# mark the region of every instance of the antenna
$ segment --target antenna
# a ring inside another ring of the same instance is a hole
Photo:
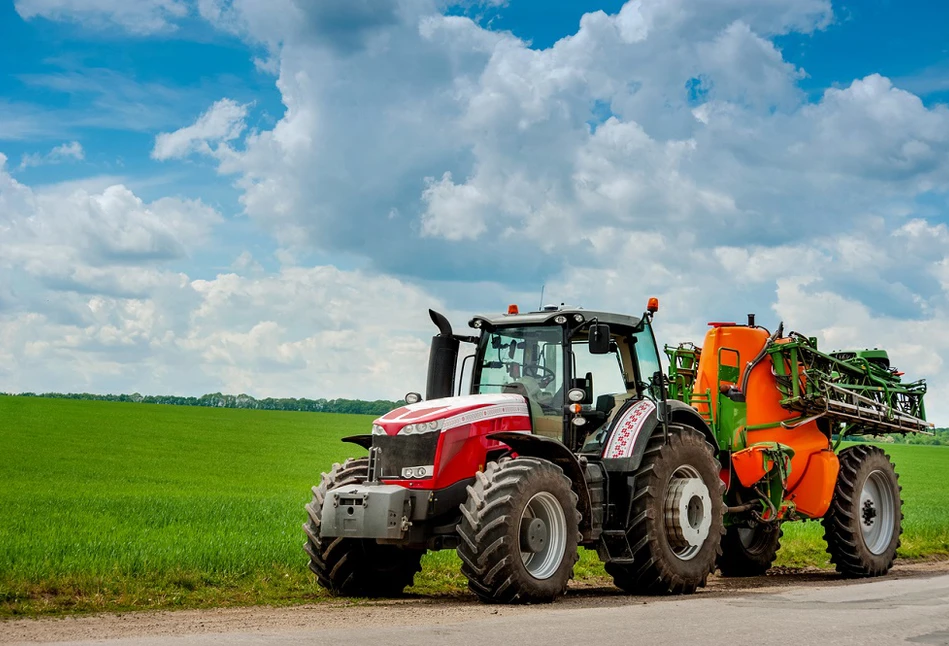
[[[542,284],[542,287],[540,297],[540,303],[538,308],[538,312],[539,311],[543,310],[543,300],[545,288],[545,284]]]

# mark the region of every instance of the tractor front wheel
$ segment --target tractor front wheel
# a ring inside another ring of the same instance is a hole
[[[780,525],[770,523],[754,522],[750,526],[734,525],[728,527],[722,539],[722,553],[718,560],[718,566],[723,577],[746,577],[764,575],[771,566],[780,547],[782,532]]]
[[[303,547],[309,558],[309,567],[315,574],[320,584],[336,595],[370,597],[391,597],[400,595],[406,587],[412,585],[415,575],[421,568],[420,562],[425,550],[407,549],[392,545],[381,545],[370,539],[332,537],[324,538],[320,536],[322,508],[327,492],[338,487],[364,482],[368,476],[368,458],[349,459],[343,464],[334,464],[330,472],[323,474],[320,484],[312,488],[313,500],[306,505],[307,521],[303,526],[307,539]]]
[[[895,469],[886,453],[878,447],[858,444],[839,452],[840,469],[831,505],[823,520],[828,553],[838,572],[849,577],[870,577],[884,575],[893,566],[902,531],[901,490]]]
[[[660,429],[650,438],[639,468],[635,473],[630,519],[626,537],[633,553],[631,561],[609,561],[604,565],[617,586],[630,593],[661,594],[688,594],[705,585],[708,576],[714,569],[719,555],[724,524],[724,486],[720,478],[720,468],[712,447],[698,430],[681,424],[669,423],[668,442]]]
[[[550,602],[564,593],[578,557],[579,521],[577,498],[570,481],[559,467],[548,461],[527,456],[488,463],[483,472],[478,472],[474,484],[468,487],[468,499],[461,507],[462,518],[457,527],[460,540],[457,552],[462,562],[462,573],[469,579],[469,589],[486,603],[535,603]]]

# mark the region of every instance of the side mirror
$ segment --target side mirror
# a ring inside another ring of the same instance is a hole
[[[609,325],[597,323],[590,326],[589,335],[589,352],[595,355],[610,354],[610,330]]]

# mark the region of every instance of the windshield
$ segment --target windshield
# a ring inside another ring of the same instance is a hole
[[[475,382],[472,389],[473,393],[491,393],[512,392],[524,395],[544,411],[562,415],[564,374],[563,369],[563,329],[559,327],[533,327],[504,328],[487,333],[482,342],[483,352],[480,365],[476,366]]]

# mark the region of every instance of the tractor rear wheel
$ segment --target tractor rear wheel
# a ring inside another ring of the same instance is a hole
[[[720,467],[711,446],[700,432],[690,426],[669,423],[668,443],[659,429],[649,441],[639,468],[635,473],[630,525],[627,530],[627,538],[632,551],[632,562],[606,562],[605,567],[617,586],[630,593],[663,594],[688,594],[705,585],[708,576],[714,569],[721,550],[721,540],[724,529],[724,486],[720,478]]]
[[[550,602],[564,593],[578,557],[579,521],[577,498],[570,481],[559,467],[548,461],[527,456],[488,463],[483,472],[478,472],[474,484],[468,487],[468,499],[461,507],[462,518],[457,527],[460,540],[457,552],[462,562],[462,573],[469,579],[469,589],[486,603],[535,603]]]
[[[902,531],[901,490],[895,469],[887,454],[877,446],[857,445],[839,452],[840,469],[831,505],[823,520],[828,553],[838,572],[849,577],[870,577],[884,575],[893,566]]]
[[[303,548],[309,557],[309,567],[315,574],[320,584],[337,596],[389,597],[401,595],[405,587],[412,585],[415,575],[421,568],[420,561],[425,550],[405,549],[392,545],[381,545],[370,539],[331,537],[324,538],[320,536],[322,508],[327,492],[338,487],[364,482],[368,476],[368,458],[349,459],[343,464],[334,464],[330,472],[323,474],[320,484],[312,488],[313,498],[306,508],[308,518],[303,528],[307,538]]]
[[[765,574],[775,559],[783,532],[779,524],[754,522],[751,526],[732,525],[728,527],[722,539],[722,553],[718,560],[718,566],[723,577],[742,577],[759,576]]]

